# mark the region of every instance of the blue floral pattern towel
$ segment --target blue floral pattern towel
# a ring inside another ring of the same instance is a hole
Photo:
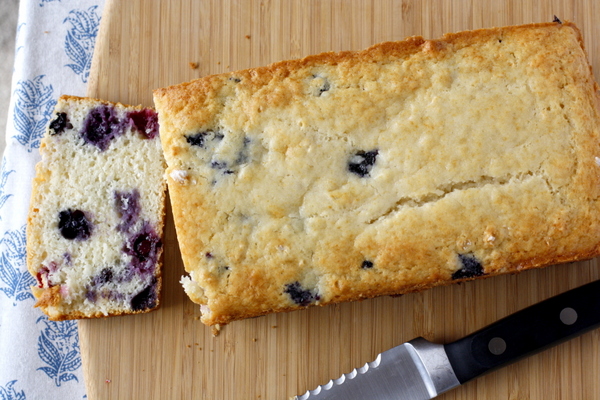
[[[28,272],[26,266],[26,223],[31,185],[39,155],[40,142],[58,97],[63,94],[84,95],[89,77],[95,42],[98,32],[104,0],[21,0],[15,50],[15,64],[12,81],[12,91],[6,135],[6,148],[0,169],[0,360],[0,400],[51,399],[81,399],[86,397],[77,325],[74,321],[53,322],[32,306],[35,302],[30,287],[37,282]]]

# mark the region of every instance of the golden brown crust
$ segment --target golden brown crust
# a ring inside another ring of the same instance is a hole
[[[597,89],[578,28],[567,22],[487,29],[449,34],[436,41],[413,36],[404,41],[381,43],[359,52],[325,53],[257,68],[210,76],[153,92],[161,126],[173,212],[184,265],[190,276],[182,282],[190,298],[202,306],[204,324],[213,325],[268,313],[421,290],[446,284],[594,257],[600,253],[600,218],[597,207],[600,196],[600,140]],[[361,177],[351,174],[345,163],[363,162],[369,150],[376,155]],[[201,135],[194,146],[192,136]]]
[[[266,66],[214,75],[167,87],[154,90],[154,97],[163,100],[162,107],[174,113],[180,112],[181,101],[190,101],[199,105],[207,101],[204,96],[213,95],[212,89],[222,81],[227,79],[239,77],[249,78],[257,88],[276,78],[288,77],[291,71],[312,67],[316,65],[337,65],[341,63],[361,63],[384,62],[394,59],[402,59],[422,51],[433,53],[437,53],[448,46],[453,46],[458,49],[471,44],[488,40],[492,38],[500,40],[505,34],[513,34],[517,35],[523,32],[530,32],[532,28],[547,28],[562,29],[567,27],[573,30],[582,49],[584,49],[582,34],[574,23],[567,21],[560,24],[554,22],[484,29],[445,34],[442,38],[435,40],[426,40],[420,36],[407,37],[404,41],[386,42],[379,43],[361,51],[327,52],[298,59],[279,61]]]

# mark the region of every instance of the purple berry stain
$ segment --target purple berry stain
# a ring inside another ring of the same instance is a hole
[[[302,287],[302,285],[297,281],[286,285],[284,292],[289,295],[292,301],[297,304],[303,306],[307,306],[315,301],[319,300],[320,296],[316,295],[311,291]]]
[[[147,108],[142,110],[132,111],[127,114],[127,118],[131,120],[136,129],[147,139],[154,139],[159,133],[159,129],[158,116],[156,112]]]
[[[141,210],[139,201],[140,195],[138,190],[136,188],[130,192],[123,192],[117,191],[114,193],[115,207],[116,211],[119,216],[121,221],[117,228],[120,232],[128,232],[138,220]]]
[[[86,299],[91,302],[94,303],[97,301],[97,292],[94,290],[88,289],[85,294]]]
[[[484,275],[484,270],[482,265],[478,259],[475,256],[467,254],[458,254],[459,261],[461,266],[461,268],[456,271],[452,275],[452,280],[461,279],[475,277]]]
[[[107,268],[102,269],[102,271],[97,275],[93,278],[93,285],[95,286],[99,286],[107,283],[113,280],[113,273],[112,269],[107,267]]]
[[[67,209],[59,213],[59,220],[58,227],[60,232],[63,237],[69,240],[85,240],[90,237],[92,230],[92,224],[84,212],[80,210],[75,210]]]
[[[81,133],[80,133],[85,143],[94,145],[102,151],[107,149],[111,140],[123,133],[123,123],[118,119],[114,107],[106,105],[101,105],[90,111],[84,122]]]
[[[63,113],[57,113],[55,119],[51,121],[49,125],[50,131],[50,135],[55,135],[63,133],[65,129],[72,129],[73,125],[70,123],[66,113],[62,112]]]
[[[160,238],[153,228],[147,222],[143,226],[141,231],[131,236],[124,248],[125,253],[132,256],[131,263],[134,269],[139,272],[151,272],[158,259],[159,250],[162,246],[162,242]]]
[[[49,272],[48,268],[43,266],[36,275],[36,278],[38,285],[39,288],[43,288],[45,285],[45,283],[48,283],[50,287],[48,276]]]
[[[156,307],[157,301],[157,280],[154,278],[150,284],[132,298],[130,303],[133,311],[140,311],[150,309]]]

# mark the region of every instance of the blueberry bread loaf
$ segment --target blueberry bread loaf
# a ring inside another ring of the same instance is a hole
[[[572,24],[558,22],[447,34],[438,41],[414,37],[404,41],[383,43],[359,52],[327,53],[259,68],[207,77],[153,92],[159,119],[177,235],[187,273],[181,282],[190,298],[201,305],[203,322],[210,325],[275,312],[425,289],[429,287],[597,256],[600,248],[600,146],[597,89],[578,29]]]
[[[29,270],[39,283],[33,289],[38,307],[54,320],[86,318],[146,312],[158,307],[161,282],[161,262],[164,206],[166,183],[164,176],[165,165],[159,137],[157,116],[154,110],[111,103],[94,99],[63,96],[58,101],[41,146],[42,159],[36,167],[27,231],[27,260]]]

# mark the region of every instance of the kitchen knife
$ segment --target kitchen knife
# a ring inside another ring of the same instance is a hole
[[[490,371],[579,335],[600,325],[600,281],[595,281],[533,305],[494,323],[470,335],[449,344],[434,344],[422,338],[417,338],[379,354],[375,360],[336,379],[294,398],[300,400],[419,400],[430,399]]]

